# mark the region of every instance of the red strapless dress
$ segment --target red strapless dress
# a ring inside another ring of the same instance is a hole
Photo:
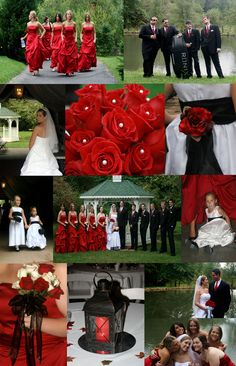
[[[71,252],[78,251],[78,236],[77,231],[74,227],[69,224],[68,227],[68,252]],[[70,218],[71,223],[75,225],[75,223],[77,220],[77,216],[76,214],[72,214],[71,213]]]
[[[55,26],[54,24],[53,35],[52,45],[51,48],[52,48],[51,63],[50,68],[54,68],[57,67],[58,61],[58,54],[61,48],[62,42],[62,35],[61,37],[62,26]]]
[[[58,55],[58,67],[57,71],[60,73],[70,74],[78,71],[78,53],[77,44],[75,41],[74,34],[75,30],[74,26],[64,26],[64,40],[63,40],[61,48]]]
[[[94,41],[93,32],[94,28],[92,27],[85,26],[82,31],[83,35],[83,40],[79,54],[78,66],[78,70],[81,71],[88,70],[92,67],[96,67],[97,63],[96,56],[96,49]]]
[[[56,253],[66,253],[67,251],[67,228],[61,224],[58,224],[58,228],[56,234],[55,245],[55,249]],[[59,217],[59,220],[63,223],[65,223],[67,220],[67,216],[65,212],[62,212]]]
[[[219,366],[235,366],[235,365],[229,357],[225,354],[223,358],[220,359],[220,363]],[[207,362],[204,362],[204,366],[209,366],[211,365]]]
[[[81,252],[86,252],[88,249],[87,238],[87,234],[86,227],[84,227],[81,225],[80,224],[78,231],[78,236],[79,246],[78,250]],[[86,215],[82,215],[84,216],[81,216],[81,222],[84,224],[86,221]]]
[[[47,58],[50,58],[52,53],[51,43],[52,33],[52,29],[50,25],[45,25],[44,28],[46,31],[42,39],[42,42],[44,46],[47,51]]]
[[[11,288],[12,284],[2,283],[0,286],[0,364],[3,366],[11,366],[11,360],[8,355],[15,324],[16,316],[12,312],[11,308],[8,304],[10,299],[14,297],[19,292]],[[51,365],[64,366],[66,365],[66,359],[67,347],[66,338],[58,337],[44,333],[42,335],[42,363],[36,362],[36,366],[47,366]],[[62,316],[56,305],[55,299],[48,298],[45,303],[47,307],[49,318],[61,318]],[[24,333],[22,333],[21,345],[15,366],[26,366],[25,343]]]
[[[101,250],[106,250],[107,239],[107,235],[105,226],[103,227],[98,223],[103,224],[104,224],[106,219],[105,216],[100,216],[98,221],[97,232],[97,241],[98,249]]]
[[[160,357],[158,353],[158,350],[156,350],[155,355],[151,355],[145,358],[145,366],[155,366],[155,365],[159,360],[160,362]]]
[[[95,217],[94,215],[92,216],[90,216],[89,220],[88,237],[88,248],[90,251],[94,251],[98,250],[98,244],[96,239],[97,233],[97,232],[96,228],[92,228],[95,227]]]
[[[25,53],[26,62],[28,63],[30,72],[38,71],[38,70],[43,68],[43,62],[47,57],[47,51],[44,47],[41,39],[38,33],[38,26],[36,25],[29,25],[27,28],[26,48]]]

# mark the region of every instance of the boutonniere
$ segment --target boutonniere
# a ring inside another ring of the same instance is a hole
[[[211,28],[211,32],[214,32],[213,28],[212,30]]]

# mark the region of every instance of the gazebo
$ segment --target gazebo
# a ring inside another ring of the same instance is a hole
[[[20,115],[12,111],[7,108],[1,106],[1,102],[0,105],[0,137],[3,142],[6,142],[19,141],[19,121]]]

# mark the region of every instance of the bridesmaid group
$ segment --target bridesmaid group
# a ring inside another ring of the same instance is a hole
[[[106,217],[103,211],[103,207],[101,207],[96,219],[94,212],[94,208],[90,207],[88,216],[86,216],[85,205],[81,205],[79,214],[77,214],[73,202],[70,206],[70,210],[67,217],[63,203],[57,217],[58,227],[55,242],[55,249],[56,253],[79,252],[106,250],[107,239],[106,226]]]
[[[45,17],[43,25],[39,22],[35,11],[31,11],[29,15],[29,21],[27,25],[26,35],[20,39],[22,40],[26,39],[26,44],[25,57],[28,64],[30,73],[34,76],[39,73],[39,69],[43,69],[43,61],[51,59],[50,69],[64,74],[67,76],[71,76],[76,72],[81,72],[89,70],[93,67],[96,67],[96,49],[95,45],[96,41],[96,33],[94,23],[92,22],[89,14],[85,14],[85,20],[81,26],[80,35],[81,47],[78,54],[77,39],[77,31],[76,24],[73,20],[73,14],[71,10],[67,10],[64,17],[65,19],[63,23],[61,13],[56,14],[54,23],[51,23],[49,18]]]

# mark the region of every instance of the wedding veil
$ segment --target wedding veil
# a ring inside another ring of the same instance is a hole
[[[195,284],[195,288],[193,298],[192,308],[193,310],[193,315],[195,315],[198,309],[198,308],[195,304],[195,299],[196,293],[199,287],[200,287],[201,281],[203,275],[200,275],[197,279]]]
[[[49,144],[51,149],[53,153],[55,153],[59,151],[58,140],[56,131],[55,127],[54,122],[50,113],[48,109],[44,107],[43,108],[47,114],[46,119],[46,136],[49,140]]]

